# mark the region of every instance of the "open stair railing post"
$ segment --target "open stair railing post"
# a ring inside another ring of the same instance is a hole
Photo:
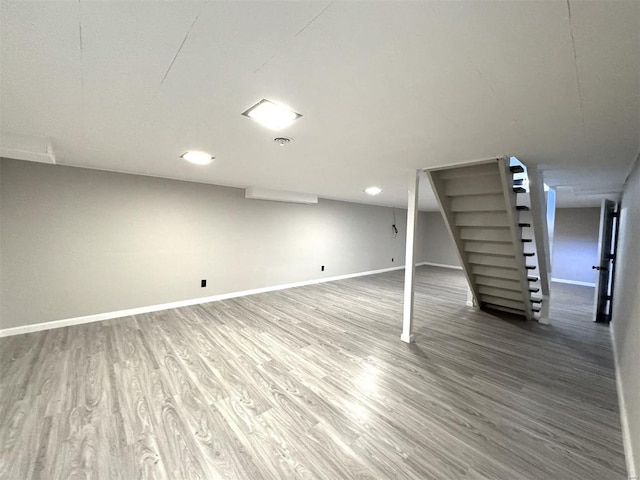
[[[549,324],[550,284],[550,276],[551,264],[548,227],[547,223],[548,211],[549,208],[555,208],[555,203],[549,206],[546,198],[542,177],[536,167],[527,168],[530,200],[532,208],[532,221],[538,260],[538,269],[542,299],[542,304],[540,314],[538,321],[543,324]]]
[[[519,221],[517,195],[513,195],[513,176],[511,172],[509,160],[505,157],[498,159],[500,177],[503,185],[503,191],[506,207],[506,213],[508,218],[509,232],[514,246],[518,245],[522,245],[522,233],[518,228]],[[531,307],[531,298],[529,284],[527,278],[528,274],[526,270],[526,258],[521,247],[517,247],[514,252],[518,274],[518,280],[520,283],[525,307],[524,311],[525,317],[530,321],[533,317],[533,313]]]

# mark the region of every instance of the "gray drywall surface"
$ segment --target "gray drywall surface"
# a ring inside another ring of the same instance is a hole
[[[600,208],[557,208],[555,215],[555,227],[553,245],[553,255],[551,277],[559,279],[582,282],[595,283],[598,273],[591,267],[598,264],[598,244]]]
[[[419,224],[421,244],[420,261],[437,264],[451,266],[460,266],[458,255],[456,249],[456,245],[447,228],[443,217],[440,212],[421,212],[421,221]]]
[[[636,165],[626,183],[621,200],[620,222],[613,301],[612,322],[613,338],[620,384],[622,388],[627,420],[626,431],[630,442],[627,461],[635,471],[635,475],[640,475],[640,269],[640,253],[639,249],[640,231],[640,162],[636,161]]]
[[[392,232],[393,210],[389,208],[321,199],[315,206],[245,199],[242,189],[69,167],[2,159],[1,194],[1,276],[2,298],[0,328],[7,328],[297,282],[404,265],[406,210],[395,210],[399,233],[394,239]],[[207,280],[206,288],[200,288],[202,278]]]

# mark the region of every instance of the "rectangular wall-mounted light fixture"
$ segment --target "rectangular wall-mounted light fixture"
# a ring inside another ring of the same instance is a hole
[[[39,137],[4,133],[0,133],[0,157],[29,161],[53,164],[57,162],[50,138],[46,137]]]
[[[318,204],[318,197],[314,195],[286,191],[282,191],[256,187],[249,187],[245,189],[245,198],[250,199],[274,201],[305,204]]]

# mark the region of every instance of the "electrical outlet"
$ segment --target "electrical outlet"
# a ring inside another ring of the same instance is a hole
[[[201,282],[201,288],[202,288],[206,287],[207,281],[206,279],[202,279]]]
[[[323,264],[321,267],[321,271],[325,271],[325,267]]]

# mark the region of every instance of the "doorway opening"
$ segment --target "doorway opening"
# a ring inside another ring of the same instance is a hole
[[[593,321],[600,323],[607,323],[611,321],[612,304],[614,289],[615,268],[617,249],[618,224],[619,216],[617,203],[611,200],[603,199],[601,206],[598,248],[598,257],[599,263],[591,267],[598,271],[594,299],[594,306]]]

